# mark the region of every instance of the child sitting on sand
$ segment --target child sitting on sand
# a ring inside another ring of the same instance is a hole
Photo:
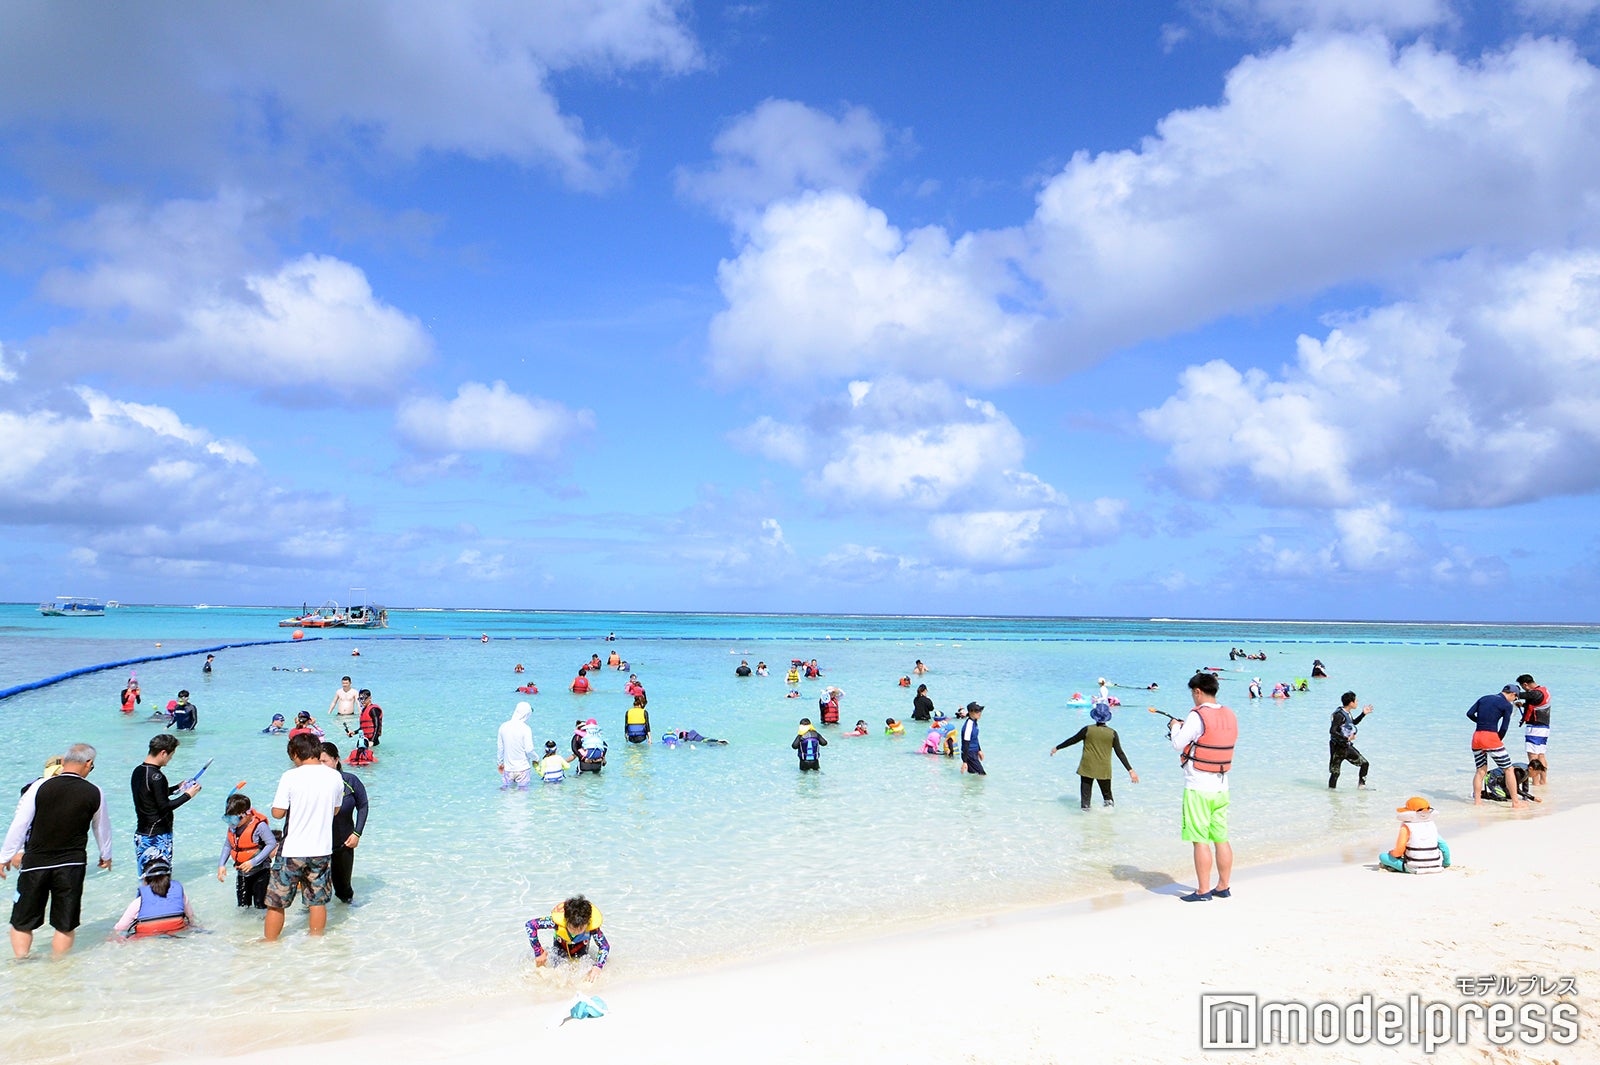
[[[1433,809],[1426,798],[1414,796],[1395,812],[1401,824],[1395,848],[1379,855],[1379,861],[1383,868],[1401,873],[1437,873],[1451,865],[1450,850],[1433,823]]]
[[[550,960],[540,942],[538,931],[547,929],[555,931],[551,949],[557,963],[587,956],[591,941],[595,949],[594,964],[584,978],[589,984],[597,981],[609,955],[609,944],[601,928],[602,914],[582,894],[567,899],[554,907],[549,917],[535,917],[525,924],[537,966],[544,967]]]

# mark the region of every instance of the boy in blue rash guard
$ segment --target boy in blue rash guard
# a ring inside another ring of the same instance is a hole
[[[543,968],[550,960],[541,944],[538,933],[542,929],[554,930],[552,953],[557,963],[587,956],[590,943],[595,947],[594,965],[584,978],[589,983],[596,982],[609,957],[609,944],[601,928],[602,914],[581,893],[557,905],[549,917],[538,917],[528,920],[525,926],[537,965]]]
[[[983,763],[984,757],[979,740],[979,721],[984,707],[974,701],[966,706],[966,720],[960,731],[960,739],[962,763],[961,770],[964,773],[987,775]]]

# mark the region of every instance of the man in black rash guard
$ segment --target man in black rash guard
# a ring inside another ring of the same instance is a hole
[[[147,758],[132,771],[131,788],[136,817],[134,845],[137,871],[142,876],[146,858],[160,855],[171,865],[173,852],[173,812],[201,790],[201,785],[194,783],[181,790],[172,789],[163,771],[180,743],[175,736],[163,733],[151,738]]]
[[[919,721],[931,720],[935,708],[932,699],[928,697],[926,684],[920,684],[914,698],[912,720]]]
[[[24,793],[0,851],[0,880],[12,865],[21,864],[11,918],[11,942],[16,958],[25,958],[31,949],[34,931],[44,923],[46,902],[53,931],[53,951],[58,957],[72,947],[80,920],[83,885],[87,868],[87,836],[92,826],[98,847],[100,869],[111,869],[111,828],[105,800],[99,788],[85,779],[94,767],[95,749],[88,744],[76,744],[65,753],[61,774],[33,783]]]

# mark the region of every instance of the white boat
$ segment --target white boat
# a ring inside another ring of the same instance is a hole
[[[49,617],[103,617],[106,608],[104,603],[97,599],[88,597],[61,596],[56,598],[53,602],[49,601],[40,604],[39,610],[42,615]]]

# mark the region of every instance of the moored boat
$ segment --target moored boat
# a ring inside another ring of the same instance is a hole
[[[89,597],[60,596],[54,600],[41,603],[39,609],[41,614],[48,617],[97,617],[104,616],[106,607],[102,601]]]

